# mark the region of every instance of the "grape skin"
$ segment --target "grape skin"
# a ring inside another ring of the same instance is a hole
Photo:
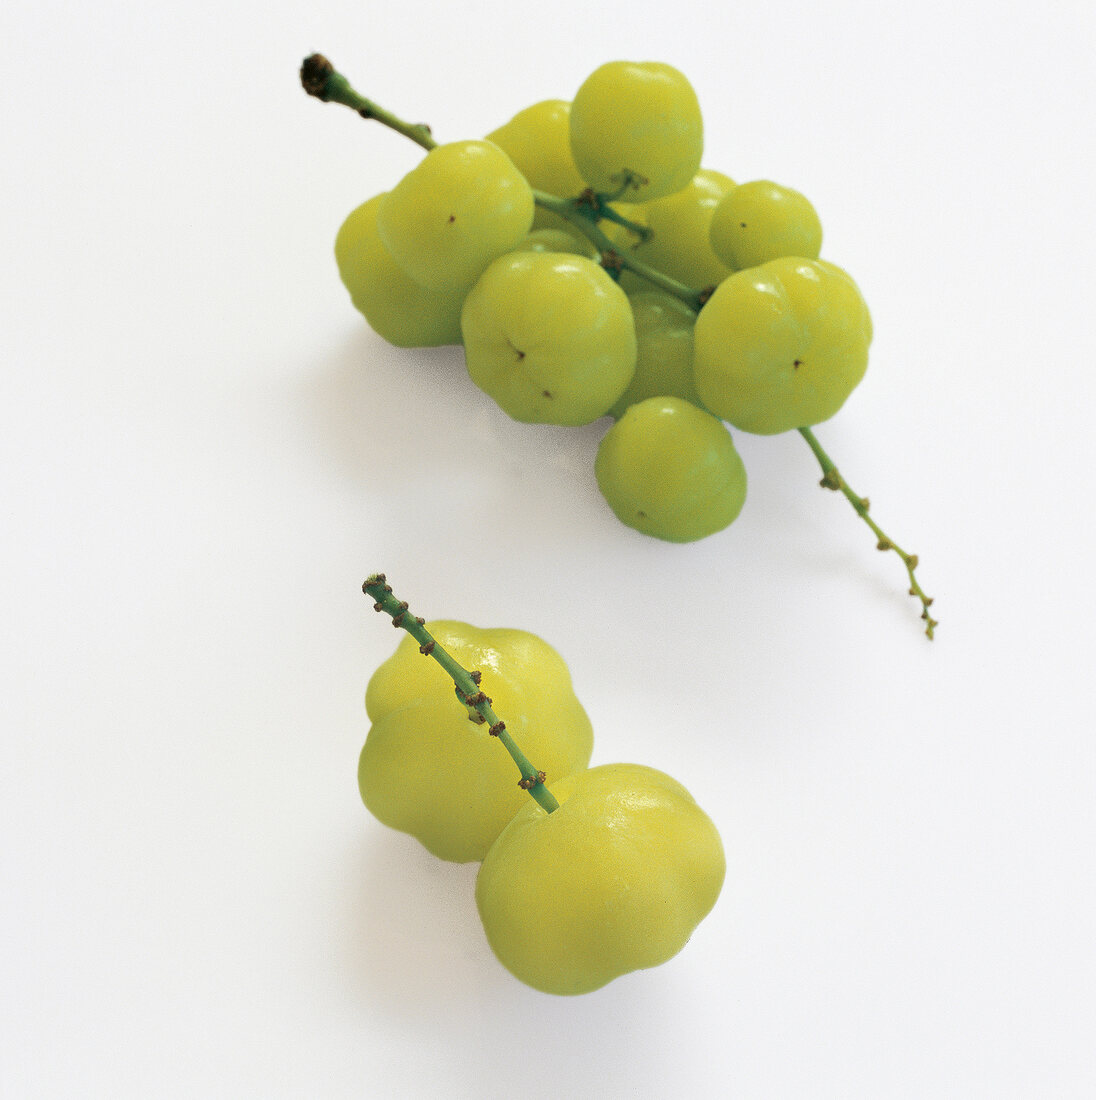
[[[349,292],[353,303],[374,330],[391,344],[403,347],[427,347],[461,343],[460,316],[464,297],[462,293],[428,291],[410,279],[385,248],[377,232],[377,210],[383,196],[378,195],[359,206],[347,217],[336,236],[335,253],[340,277]]]
[[[746,470],[725,426],[714,416],[681,399],[670,397],[652,397],[630,407],[602,439],[595,461],[595,472],[600,491],[621,522],[643,533],[672,542],[696,541],[727,527],[737,517],[746,499]]]
[[[635,325],[637,352],[635,373],[627,389],[608,412],[618,420],[629,407],[649,397],[662,396],[679,397],[699,407],[703,405],[696,390],[693,372],[693,336],[696,314],[679,299],[659,290],[647,290],[629,295]]]
[[[718,287],[698,317],[694,337],[694,372],[699,395],[712,412],[740,429],[758,434],[773,434],[823,422],[837,412],[866,372],[872,330],[870,314],[857,286],[845,271],[828,262],[786,257],[733,274]]]
[[[533,226],[534,202],[531,187],[506,154],[494,144],[484,141],[462,141],[437,146],[381,200],[376,223],[381,240],[407,275],[425,288],[438,291],[467,291],[491,261],[516,247]]]
[[[716,255],[710,243],[710,226],[714,210],[720,202],[736,185],[730,177],[710,169],[701,169],[683,190],[637,207],[643,212],[643,223],[652,231],[649,238],[633,245],[631,253],[635,258],[686,285],[699,290],[717,285],[734,270]],[[651,283],[626,270],[621,276],[621,284],[627,292],[636,288],[649,289]]]
[[[627,201],[646,202],[678,191],[687,186],[699,169],[703,146],[703,125],[697,96],[684,74],[664,63],[616,61],[601,66],[586,79],[571,102],[570,139],[574,161],[583,179],[597,192],[611,195],[620,189],[628,173],[636,177],[636,186],[628,191]]]
[[[575,165],[570,147],[569,134],[571,104],[564,100],[545,100],[532,105],[517,113],[509,122],[488,134],[487,138],[506,152],[533,189],[563,198],[578,196],[586,186]],[[538,208],[534,217],[534,228],[562,228],[569,223],[553,212]]]
[[[489,267],[467,297],[462,314],[462,330],[469,374],[511,417],[522,422],[576,425],[589,423],[604,415],[625,389],[635,372],[636,340],[631,309],[626,295],[602,268],[586,258],[572,254],[521,252],[502,257]]]
[[[822,226],[814,207],[802,193],[767,180],[759,180],[741,184],[723,197],[715,208],[710,221],[710,245],[716,255],[733,269],[742,269],[787,256],[817,259],[821,251]]]

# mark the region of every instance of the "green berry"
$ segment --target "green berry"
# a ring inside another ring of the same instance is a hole
[[[686,542],[701,539],[728,526],[737,517],[746,499],[746,470],[727,430],[716,417],[677,397],[653,397],[631,406],[606,434],[601,443],[595,461],[595,473],[600,490],[619,520],[640,532],[672,542]]]
[[[807,198],[799,192],[766,180],[742,183],[727,193],[715,207],[710,224],[710,241],[712,249],[721,260],[735,270],[755,266],[783,257],[819,258],[822,240],[822,227],[816,211]]]

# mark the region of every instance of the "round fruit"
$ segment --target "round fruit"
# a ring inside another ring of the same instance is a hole
[[[477,875],[476,900],[488,941],[499,960],[520,980],[543,992],[564,995],[588,993],[629,972],[662,964],[678,953],[716,902],[725,876],[725,856],[715,825],[680,784],[660,771],[637,765],[617,764],[597,767],[549,784],[560,805],[550,815],[532,801],[522,808],[493,844]]]
[[[574,163],[569,138],[570,103],[562,100],[547,100],[532,105],[519,112],[506,124],[487,135],[487,140],[494,142],[508,155],[533,189],[563,198],[576,197],[586,186]],[[564,219],[551,212],[538,208],[534,218],[534,228],[559,228],[566,224]]]
[[[637,354],[635,374],[624,393],[608,412],[618,420],[629,407],[649,397],[660,396],[679,397],[697,406],[702,404],[696,390],[693,374],[693,336],[696,314],[681,300],[659,290],[647,290],[629,295],[635,325]]]
[[[421,286],[438,291],[466,291],[490,262],[514,248],[531,229],[535,205],[529,184],[502,150],[487,141],[463,141],[437,146],[383,198],[378,210],[377,228],[383,243],[403,270]]]
[[[416,836],[428,850],[443,859],[460,862],[482,860],[497,836],[530,796],[520,788],[514,763],[486,725],[470,722],[467,708],[455,697],[452,682],[438,663],[421,655],[416,640],[405,635],[395,653],[376,670],[366,690],[366,709],[372,725],[359,759],[359,789],[365,805],[382,823]],[[481,688],[493,701],[493,708],[524,752],[553,778],[586,768],[592,751],[592,730],[588,717],[575,696],[567,667],[554,649],[536,635],[513,629],[481,629],[452,620],[426,623],[431,635],[463,667],[482,671]]]
[[[630,305],[624,292],[598,264],[573,254],[516,252],[494,261],[466,298],[462,315],[462,329],[468,371],[474,382],[494,399],[514,419],[526,422],[576,425],[589,423],[605,414],[630,382],[636,363],[636,341]]]
[[[597,251],[589,240],[577,232],[562,228],[541,228],[532,230],[514,250],[518,252],[551,252],[581,255],[589,259],[596,259]]]
[[[822,422],[836,413],[866,372],[872,329],[869,311],[852,277],[831,263],[784,257],[734,274],[720,284],[699,315],[694,334],[694,373],[699,394],[711,412],[744,431],[769,435]]]
[[[601,66],[590,75],[577,92],[571,106],[570,141],[575,163],[583,179],[598,193],[614,194],[630,183],[625,199],[635,202],[646,202],[684,189],[699,169],[703,146],[703,126],[697,95],[683,74],[665,63],[616,61]]]
[[[460,318],[464,295],[458,292],[431,292],[411,280],[384,247],[376,230],[377,208],[383,196],[376,196],[352,211],[341,227],[336,237],[335,252],[339,273],[354,305],[377,333],[392,344],[403,347],[424,347],[461,343]]]
[[[762,179],[741,184],[723,197],[715,208],[710,225],[710,244],[716,255],[733,269],[752,267],[780,257],[818,258],[822,241],[822,227],[815,209],[806,197],[799,192]]]
[[[700,290],[717,285],[732,271],[715,253],[710,243],[709,230],[714,210],[726,194],[735,188],[734,181],[721,173],[702,168],[684,189],[672,195],[644,204],[645,223],[652,233],[649,238],[635,245],[631,253],[635,258],[694,289]],[[626,270],[621,276],[621,285],[629,292],[636,288],[649,289],[652,284]]]
[[[599,489],[620,521],[642,533],[673,542],[695,541],[725,528],[738,516],[745,501],[747,485],[746,472],[728,431],[717,418],[677,397],[653,397],[631,406],[602,439],[594,464]]]

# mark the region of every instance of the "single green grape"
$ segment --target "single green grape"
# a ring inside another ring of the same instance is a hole
[[[421,286],[437,291],[467,291],[492,260],[514,248],[531,229],[535,204],[530,186],[507,155],[494,144],[484,141],[462,141],[437,146],[381,200],[376,223],[381,240],[402,269]]]
[[[378,195],[359,206],[347,217],[336,236],[335,253],[339,273],[355,307],[363,314],[372,328],[387,341],[400,347],[425,347],[461,343],[460,318],[464,295],[458,292],[434,292],[426,290],[405,274],[381,242],[376,226],[378,206],[383,196]]]
[[[737,272],[721,283],[699,314],[694,335],[694,374],[699,395],[712,412],[740,429],[759,434],[771,434],[816,424],[834,415],[865,374],[872,331],[870,313],[853,279],[841,269],[825,261],[786,257]]]
[[[735,270],[756,266],[782,257],[819,258],[822,240],[822,227],[817,213],[807,198],[799,192],[766,180],[742,183],[725,195],[712,212],[710,227],[710,244],[716,255]]]
[[[588,238],[564,228],[541,228],[532,230],[513,251],[520,252],[550,252],[580,255],[592,260],[597,258],[598,252]]]
[[[713,251],[709,237],[709,229],[714,211],[721,200],[736,185],[730,177],[710,169],[701,169],[684,189],[674,194],[644,204],[645,223],[652,233],[647,239],[634,244],[631,256],[696,290],[715,286],[730,274],[732,270]],[[637,288],[649,289],[651,283],[627,270],[622,273],[620,283],[627,292]]]
[[[462,331],[468,371],[474,382],[515,419],[524,422],[575,425],[590,423],[603,415],[622,394],[635,372],[636,340],[631,308],[625,293],[600,266],[581,256],[559,253],[516,252],[498,259],[487,269],[466,298],[462,315]]]
[[[693,374],[693,336],[696,314],[681,300],[663,291],[643,290],[629,295],[635,326],[637,353],[635,374],[625,391],[608,413],[619,420],[628,407],[649,397],[660,396],[680,397],[699,407],[702,403],[696,390]]]
[[[614,194],[631,181],[626,198],[633,202],[647,202],[686,188],[699,168],[703,147],[703,127],[699,104],[692,86],[680,71],[664,63],[615,61],[601,66],[585,80],[572,101],[570,124],[571,149],[580,175],[597,193]]]
[[[518,979],[540,991],[560,995],[586,994],[629,972],[663,964],[679,952],[719,897],[725,876],[725,856],[717,828],[682,785],[658,770],[634,764],[611,764],[576,773],[548,784],[560,807],[549,814],[531,801],[521,808],[495,841],[478,872],[475,898],[489,945],[499,959]]]
[[[701,539],[728,526],[739,514],[746,498],[746,470],[727,430],[716,417],[677,397],[652,397],[631,406],[602,439],[594,465],[599,488],[615,514],[625,524],[645,534],[673,542],[686,542]]]
[[[437,663],[421,655],[418,642],[406,634],[393,655],[376,669],[366,691],[366,710],[372,725],[359,758],[359,791],[367,808],[386,825],[414,835],[437,857],[458,862],[482,860],[502,829],[530,797],[518,785],[513,761],[486,724],[470,722],[467,709],[455,696],[451,679]],[[463,668],[481,670],[481,688],[494,701],[491,705],[519,746],[551,776],[562,777],[587,767],[593,746],[592,726],[574,691],[568,668],[553,647],[532,633],[511,629],[481,629],[462,622],[443,620],[425,624],[433,637]]]
[[[546,100],[532,105],[519,112],[506,124],[487,135],[487,140],[494,142],[508,155],[533,188],[561,198],[571,198],[581,193],[586,186],[574,163],[569,140],[570,102],[562,100]],[[534,217],[534,228],[561,228],[568,224],[565,219],[550,211],[538,208]]]

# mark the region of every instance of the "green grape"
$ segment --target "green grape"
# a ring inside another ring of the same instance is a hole
[[[335,254],[340,276],[354,304],[375,331],[390,343],[403,347],[424,347],[461,343],[460,318],[464,295],[458,292],[435,292],[426,290],[408,277],[383,246],[376,229],[377,210],[383,196],[378,195],[352,211],[339,230],[335,244]]]
[[[669,65],[655,62],[638,63],[619,61],[604,64],[588,77],[576,94],[571,108],[570,141],[575,163],[583,179],[598,193],[616,194],[631,176],[636,187],[627,194],[630,201],[646,202],[684,189],[699,169],[703,146],[703,125],[696,94],[684,75]]]
[[[709,229],[714,211],[722,198],[735,187],[734,181],[722,173],[702,168],[684,189],[672,195],[644,204],[645,222],[652,235],[635,245],[632,254],[636,259],[685,284],[698,290],[717,285],[732,271],[713,251],[709,238]],[[621,284],[627,292],[636,287],[649,288],[651,283],[626,270],[621,277]]]
[[[530,231],[535,205],[529,184],[502,150],[487,141],[463,141],[437,146],[382,199],[376,220],[379,236],[396,261],[411,278],[428,289],[439,291],[468,290],[490,262],[514,248]]]
[[[595,473],[600,490],[619,520],[640,532],[672,542],[689,542],[708,536],[728,526],[740,512],[746,498],[746,472],[728,431],[714,416],[676,397],[652,397],[630,407],[602,439],[595,461]]]
[[[560,228],[542,228],[532,230],[513,251],[570,253],[591,259],[596,259],[598,252],[590,241],[579,233]]]
[[[835,414],[866,372],[872,329],[869,311],[854,281],[841,269],[825,261],[787,257],[735,273],[721,283],[698,316],[694,340],[694,371],[697,389],[705,405],[718,416],[745,431],[766,435],[816,424]]]
[[[581,256],[558,253],[517,252],[498,259],[484,273],[466,299],[461,319],[468,371],[474,382],[494,399],[514,419],[525,422],[576,425],[590,423],[606,413],[628,385],[636,366],[636,341],[631,309],[625,294],[600,266]]]
[[[563,198],[575,197],[582,192],[586,185],[574,164],[569,141],[569,123],[571,103],[561,100],[546,100],[525,108],[504,125],[486,136],[506,152],[533,189]],[[534,228],[562,228],[567,222],[556,213],[538,208],[534,218]]]
[[[629,295],[635,325],[637,353],[635,373],[626,391],[608,412],[618,420],[629,407],[649,397],[660,396],[680,397],[699,407],[702,403],[696,390],[693,374],[693,333],[696,315],[684,302],[662,291],[646,290]]]
[[[576,772],[550,784],[560,807],[548,815],[531,801],[519,810],[489,850],[476,880],[476,901],[488,942],[499,960],[520,980],[539,990],[558,995],[580,995],[600,988],[620,975],[664,963],[682,949],[720,894],[726,870],[723,846],[714,823],[679,782],[654,769],[634,764],[611,764]]]
[[[816,211],[807,198],[799,192],[766,180],[743,183],[722,198],[711,217],[710,242],[715,254],[734,270],[752,267],[783,257],[819,258],[822,240],[822,227]]]

